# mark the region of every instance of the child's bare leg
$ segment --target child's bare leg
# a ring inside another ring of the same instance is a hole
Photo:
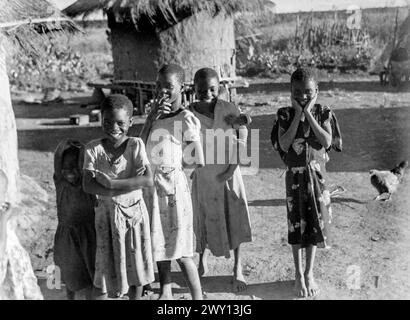
[[[312,245],[306,248],[306,266],[304,274],[305,278],[305,282],[307,289],[308,296],[314,297],[319,291],[319,288],[317,284],[314,279],[313,271],[315,256],[317,246]]]
[[[241,261],[241,256],[240,245],[235,249],[234,250],[234,260],[235,258],[233,274],[234,272],[233,285],[233,290],[236,292],[240,292],[246,290],[246,286],[247,286],[243,273]]]
[[[93,300],[93,286],[89,286],[91,287],[87,287],[85,290],[85,296],[86,300]]]
[[[66,287],[67,300],[75,300],[75,292],[70,290],[67,288]]]
[[[201,254],[200,252],[199,261],[198,272],[200,277],[205,276],[209,273],[207,261],[208,261],[209,251],[208,249],[204,249],[204,250]]]
[[[0,256],[6,255],[5,254],[7,246],[7,222],[10,216],[10,204],[6,202],[7,203],[0,203]]]
[[[306,285],[304,280],[304,276],[302,264],[302,249],[300,245],[292,245],[292,251],[294,260],[295,270],[295,284],[294,289],[296,293],[299,297],[306,297],[307,295],[307,290]]]
[[[101,289],[99,288],[94,287],[93,290],[93,299],[96,300],[106,300],[107,298],[107,293],[103,293]]]
[[[192,258],[188,257],[184,257],[177,260],[177,261],[186,280],[188,284],[191,294],[193,300],[201,300],[203,299],[200,280],[197,268]]]
[[[172,294],[171,273],[171,261],[158,261],[157,264],[159,276],[160,288],[160,295],[159,300],[171,300],[173,299]]]
[[[130,286],[129,289],[128,294],[129,300],[141,300],[143,292],[143,286]]]

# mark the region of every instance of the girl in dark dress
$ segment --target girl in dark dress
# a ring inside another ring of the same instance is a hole
[[[55,263],[61,270],[62,281],[66,284],[67,298],[71,300],[75,299],[75,292],[86,288],[86,298],[91,299],[92,295],[95,260],[96,240],[94,218],[94,206],[95,200],[94,196],[84,192],[81,183],[81,171],[83,159],[83,145],[76,141],[70,140],[64,140],[59,145],[55,153],[54,164],[55,168],[54,179],[57,197],[57,206],[58,224],[55,236],[54,249],[54,259]]]
[[[298,69],[291,75],[291,95],[292,107],[280,108],[277,113],[278,145],[280,154],[287,167],[286,176],[286,194],[288,233],[288,241],[292,246],[295,268],[295,289],[297,294],[303,297],[316,295],[319,290],[313,275],[314,260],[317,246],[323,248],[327,247],[328,233],[328,227],[331,221],[330,193],[326,188],[325,165],[328,160],[327,152],[332,146],[332,128],[336,128],[335,132],[340,133],[334,116],[329,108],[316,103],[318,88],[316,81],[307,69]],[[304,271],[302,265],[302,249],[306,249],[306,266]],[[341,143],[340,136],[337,140],[336,143]]]

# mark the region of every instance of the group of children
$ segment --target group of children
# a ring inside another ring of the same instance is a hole
[[[157,265],[160,285],[160,299],[172,299],[171,276],[171,261],[175,260],[179,265],[188,285],[193,299],[203,299],[200,277],[208,272],[207,259],[209,255],[230,257],[230,250],[234,252],[233,291],[241,291],[247,289],[241,263],[241,244],[252,241],[250,217],[238,157],[230,157],[241,148],[246,148],[247,129],[238,107],[219,98],[219,76],[213,69],[204,68],[197,71],[194,77],[194,84],[197,100],[186,109],[182,103],[182,91],[185,71],[179,66],[171,64],[162,67],[158,72],[156,102],[148,116],[139,137],[129,137],[128,132],[132,122],[133,105],[127,97],[116,94],[106,97],[101,106],[103,136],[85,146],[76,141],[66,140],[60,143],[55,154],[55,181],[57,196],[58,226],[55,238],[54,257],[66,286],[68,299],[74,299],[77,291],[86,288],[86,297],[98,299],[128,295],[129,299],[141,299],[148,285],[154,281],[154,261]],[[293,73],[291,80],[292,107],[278,109],[278,120],[272,132],[272,141],[286,165],[286,191],[289,242],[292,246],[295,266],[295,287],[299,296],[314,296],[319,291],[312,274],[316,247],[326,247],[327,233],[331,217],[330,196],[325,186],[325,165],[328,151],[334,141],[334,118],[329,108],[316,104],[318,90],[316,82],[309,70],[299,69]],[[222,130],[229,145],[225,144],[225,161],[217,161],[219,149],[212,148],[219,137],[207,133]],[[187,167],[193,169],[191,191],[184,171]],[[306,268],[302,269],[302,251],[306,248]],[[199,267],[193,260],[195,250],[199,255]]]
[[[139,137],[129,137],[128,132],[132,122],[133,105],[125,95],[114,94],[106,97],[101,106],[103,137],[82,146],[79,142],[68,140],[61,142],[56,151],[54,180],[56,185],[59,222],[55,238],[55,262],[61,269],[62,278],[66,285],[68,299],[74,299],[76,291],[86,289],[88,298],[120,297],[126,295],[131,299],[139,299],[143,296],[145,287],[154,281],[154,261],[157,265],[160,285],[160,299],[172,299],[171,261],[175,260],[179,265],[189,287],[193,299],[202,299],[203,295],[200,279],[207,271],[208,250],[216,256],[229,256],[230,250],[234,250],[235,262],[233,273],[233,287],[238,291],[245,289],[245,280],[242,272],[240,244],[252,240],[249,215],[244,186],[238,164],[230,164],[229,159],[221,163],[206,164],[208,148],[202,147],[212,141],[203,141],[208,129],[233,129],[230,141],[238,141],[234,127],[241,132],[242,142],[246,141],[247,127],[241,123],[239,110],[233,105],[218,98],[219,78],[214,70],[205,67],[196,73],[194,81],[198,100],[188,108],[183,108],[182,95],[185,71],[180,66],[171,64],[162,66],[158,73],[156,102],[148,116]],[[193,168],[191,191],[184,168]],[[198,269],[193,259],[195,248],[200,255],[200,265]]]

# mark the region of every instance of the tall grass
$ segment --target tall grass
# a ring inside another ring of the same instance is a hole
[[[343,72],[356,69],[365,70],[369,69],[375,57],[380,53],[387,42],[391,40],[395,24],[396,14],[398,10],[398,24],[402,23],[406,17],[408,12],[407,8],[362,9],[362,17],[361,30],[353,32],[346,27],[346,20],[349,14],[345,11],[327,12],[314,12],[279,14],[265,17],[265,20],[255,20],[251,30],[244,27],[236,27],[237,31],[248,32],[252,31],[256,36],[245,38],[237,42],[238,51],[237,60],[240,73],[246,75],[256,75],[271,76],[283,72],[291,72],[296,65],[304,64],[333,71],[336,67]],[[249,24],[249,21],[237,21],[236,25]]]

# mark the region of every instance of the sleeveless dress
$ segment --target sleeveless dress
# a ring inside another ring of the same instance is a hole
[[[192,257],[194,253],[193,213],[191,196],[188,181],[182,168],[183,152],[186,142],[200,141],[200,122],[190,111],[181,109],[176,115],[154,121],[147,142],[147,153],[154,175],[155,187],[151,189],[150,199],[151,227],[151,233],[154,261],[161,261],[178,259],[182,257]]]
[[[82,188],[81,182],[77,185],[73,185],[64,179],[61,173],[61,168],[64,152],[73,146],[80,149],[80,153],[79,170],[82,166],[83,147],[78,141],[66,140],[60,143],[56,150],[54,160],[55,172],[53,177],[56,189],[58,223],[56,233],[54,239],[54,261],[61,271],[62,280],[70,291],[78,291],[93,285],[93,281],[95,266],[96,239],[94,222],[95,218],[94,208],[95,200],[95,196],[85,193]]]
[[[332,209],[330,206],[330,193],[326,187],[326,171],[325,164],[329,159],[325,149],[314,134],[306,120],[306,126],[300,121],[294,141],[287,152],[281,151],[281,155],[287,167],[286,174],[286,196],[288,231],[288,243],[292,245],[301,245],[301,247],[306,247],[312,245],[316,245],[321,248],[328,248],[329,228],[331,223],[332,213]],[[279,127],[287,131],[294,117],[294,109],[290,107],[280,108],[277,113],[277,119]],[[316,104],[311,113],[322,127],[331,120],[331,112],[329,108]]]
[[[148,212],[143,199],[141,188],[133,191],[113,197],[97,195],[97,205],[95,209],[95,220],[97,240],[96,259],[94,285],[102,291],[121,296],[127,293],[130,286],[141,286],[154,282],[154,277],[149,220]],[[112,163],[104,149],[101,139],[90,142],[86,147],[84,162],[84,169],[92,172],[97,170],[103,172],[112,178],[125,179],[134,176],[139,168],[149,164],[146,154],[144,144],[140,138],[133,138],[129,137],[124,153]]]
[[[234,129],[224,121],[225,116],[229,114],[239,115],[240,111],[231,103],[218,99],[215,107],[213,119],[196,111],[194,103],[190,108],[201,124],[201,141],[203,146],[205,159],[205,166],[195,170],[192,186],[192,197],[194,212],[194,227],[196,238],[196,251],[202,254],[206,247],[216,256],[230,257],[230,250],[236,249],[241,243],[252,242],[251,227],[244,183],[239,166],[235,169],[232,179],[221,183],[217,181],[217,175],[225,171],[232,159],[229,154],[230,142],[226,138],[222,149],[218,147],[214,149],[209,147],[218,143],[210,133],[219,130],[229,136],[229,132],[237,137]],[[218,158],[221,154],[225,155],[225,162],[221,163]],[[233,139],[234,144],[233,151],[238,141]]]

